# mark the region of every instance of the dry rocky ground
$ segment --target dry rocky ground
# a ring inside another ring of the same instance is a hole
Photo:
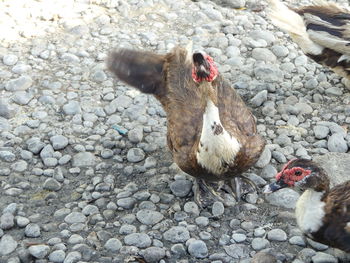
[[[191,39],[197,49],[203,49],[212,56],[219,66],[220,72],[225,75],[253,110],[257,118],[259,132],[267,139],[267,146],[258,163],[246,173],[261,187],[269,182],[283,163],[294,157],[317,158],[332,174],[333,181],[340,182],[349,176],[349,161],[350,134],[347,129],[350,122],[350,93],[337,75],[309,60],[287,36],[271,25],[264,9],[267,3],[256,0],[195,1],[183,0],[103,0],[99,1],[5,0],[0,2],[0,238],[0,262],[65,262],[134,262],[138,258],[150,262],[215,262],[249,262],[258,251],[269,251],[281,262],[312,262],[316,263],[349,262],[339,251],[305,240],[295,222],[293,210],[298,194],[289,188],[266,197],[260,193],[247,195],[247,202],[236,202],[228,197],[224,203],[216,202],[211,208],[201,209],[192,201],[192,178],[178,170],[165,146],[166,116],[159,104],[153,97],[145,95],[115,80],[105,69],[105,59],[109,51],[117,47],[128,47],[165,53],[176,45],[184,45]]]

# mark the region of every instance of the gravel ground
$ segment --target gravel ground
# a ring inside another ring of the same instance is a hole
[[[210,208],[202,210],[193,202],[191,177],[181,172],[173,162],[166,146],[166,116],[160,105],[153,97],[145,95],[115,80],[106,70],[104,61],[109,51],[116,47],[140,48],[165,53],[177,44],[184,45],[192,38],[195,48],[204,50],[214,57],[221,73],[228,78],[257,116],[258,130],[267,139],[267,146],[256,166],[247,173],[260,187],[271,181],[281,164],[294,157],[318,158],[322,163],[348,174],[350,161],[347,155],[350,145],[350,134],[347,129],[350,122],[350,94],[338,76],[309,60],[287,36],[272,25],[266,17],[264,1],[252,0],[192,1],[186,0],[102,0],[98,1],[6,0],[0,2],[0,210],[0,262],[62,262],[66,263],[81,262],[237,262],[248,263],[258,251],[269,251],[281,262],[350,262],[338,251],[305,239],[296,225],[293,209],[299,194],[288,188],[266,197],[261,194],[249,194],[246,202],[237,202],[228,198],[225,203],[217,202]]]

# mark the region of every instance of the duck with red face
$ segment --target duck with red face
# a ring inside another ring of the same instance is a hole
[[[303,159],[295,159],[288,162],[276,176],[276,181],[264,187],[264,193],[270,193],[286,187],[292,187],[302,192],[296,204],[296,214],[297,224],[304,234],[318,242],[349,252],[350,252],[350,181],[345,182],[330,189],[330,181],[325,171],[315,163],[309,160]]]

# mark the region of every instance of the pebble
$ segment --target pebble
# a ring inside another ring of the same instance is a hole
[[[180,226],[173,226],[163,234],[164,239],[173,243],[183,242],[187,241],[190,237],[189,231],[184,227]]]
[[[68,144],[68,140],[65,136],[61,135],[57,135],[50,137],[50,141],[54,150],[60,150],[65,148]]]
[[[5,87],[6,90],[12,92],[19,91],[23,91],[29,89],[32,85],[33,81],[31,77],[27,76],[22,76],[18,78],[8,81]]]
[[[170,183],[170,189],[175,196],[179,197],[183,197],[187,196],[190,192],[192,188],[192,182],[188,180],[185,180],[182,179],[178,180],[173,181],[175,182]]]
[[[42,259],[46,257],[49,253],[50,249],[50,247],[46,245],[33,245],[28,248],[29,253],[34,257],[38,259]]]
[[[0,242],[0,255],[4,256],[9,254],[13,252],[17,247],[18,244],[16,240],[14,240],[12,236],[8,234],[6,234],[2,236]]]
[[[287,234],[281,229],[272,229],[274,230],[270,230],[267,234],[267,236],[268,240],[273,241],[286,241],[287,239]]]
[[[330,152],[334,152],[345,153],[348,151],[348,147],[347,143],[344,138],[342,134],[338,133],[334,133],[336,134],[332,134],[328,139],[328,143],[327,145]]]
[[[8,66],[12,66],[16,64],[18,60],[18,57],[16,55],[10,54],[6,54],[8,55],[4,55],[3,58],[3,63]]]
[[[25,231],[24,232],[27,237],[31,237],[33,238],[42,236],[41,235],[41,230],[39,225],[34,223],[32,223],[28,224],[25,228]]]
[[[164,217],[160,212],[143,209],[139,211],[138,211],[136,215],[137,219],[143,224],[148,225],[153,225],[161,221]]]
[[[14,225],[14,216],[13,214],[8,212],[5,212],[1,215],[0,220],[0,228],[4,230],[6,230],[11,229]]]
[[[132,148],[128,151],[127,156],[127,160],[132,163],[136,163],[141,161],[145,159],[145,154],[143,150],[138,148]]]
[[[49,254],[49,261],[56,263],[60,263],[64,262],[64,260],[66,256],[66,255],[65,251],[61,250],[56,250],[54,251]]]
[[[295,208],[296,201],[297,201],[300,195],[295,191],[291,189],[287,188],[283,188],[285,189],[282,189],[273,193],[266,195],[265,197],[268,202],[273,205],[280,206],[286,208]]]
[[[142,233],[132,233],[124,237],[124,243],[127,245],[134,246],[140,248],[145,248],[150,246],[152,241],[151,242],[151,238],[146,234]]]
[[[337,263],[338,261],[338,259],[333,256],[332,255],[321,252],[317,252],[313,257],[312,255],[312,261],[315,263]]]
[[[212,213],[214,217],[218,217],[224,214],[224,207],[223,203],[219,201],[215,201],[212,206]]]
[[[116,238],[111,238],[108,240],[107,241],[104,246],[107,250],[112,252],[115,253],[120,252],[118,251],[122,248],[122,244],[120,240]]]
[[[150,262],[150,263],[154,262],[158,262],[163,258],[165,257],[166,253],[165,249],[160,247],[147,247],[142,253],[143,256],[146,261],[146,262]]]
[[[206,258],[208,255],[208,249],[205,243],[201,240],[194,240],[189,243],[188,250],[189,254],[195,257],[196,258]]]
[[[89,152],[80,152],[72,156],[72,163],[73,167],[87,167],[95,165],[97,160],[94,154]]]
[[[253,239],[251,244],[253,249],[259,251],[266,248],[270,246],[270,244],[268,240],[263,238],[255,238]]]

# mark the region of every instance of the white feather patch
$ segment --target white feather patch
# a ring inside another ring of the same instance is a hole
[[[208,100],[205,112],[203,116],[203,124],[202,131],[200,139],[200,143],[198,147],[197,160],[200,165],[208,170],[214,174],[219,174],[223,173],[227,171],[229,165],[233,163],[236,155],[239,151],[241,146],[237,139],[231,136],[223,127],[220,120],[218,108],[214,104],[211,100]],[[222,131],[219,134],[218,131]]]
[[[338,61],[338,63],[345,60],[346,61],[350,61],[350,56],[348,55],[343,55],[338,59],[337,63]]]
[[[316,232],[322,226],[323,222],[323,218],[325,215],[324,207],[325,203],[321,201],[321,199],[324,193],[322,192],[317,192],[311,189],[307,189],[299,198],[296,204],[296,217],[299,228],[306,234]]]

